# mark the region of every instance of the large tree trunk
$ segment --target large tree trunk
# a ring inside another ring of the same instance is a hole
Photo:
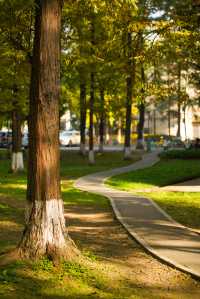
[[[128,32],[127,37],[128,57],[128,75],[126,81],[127,94],[126,103],[126,120],[125,135],[124,154],[124,159],[131,159],[131,132],[132,112],[132,105],[133,85],[133,75],[135,71],[135,67],[133,62],[132,59],[132,36],[130,32]]]
[[[85,131],[86,127],[86,84],[82,74],[81,75],[81,71],[80,74],[80,152],[84,157],[86,153],[86,147],[85,149],[86,143]]]
[[[18,110],[19,109],[14,109],[12,113],[12,149],[11,168],[12,172],[16,172],[24,170],[23,156],[22,147],[22,136],[21,129],[22,121],[21,116]]]
[[[100,114],[99,133],[99,150],[102,154],[103,153],[104,143],[105,124],[105,115],[104,98],[104,90],[102,89],[100,89],[100,99],[101,103]]]
[[[141,102],[138,104],[139,114],[139,120],[137,128],[137,143],[136,148],[139,149],[144,149],[144,132],[145,114],[145,97],[144,93],[145,93],[144,87],[145,81],[145,74],[143,65],[142,64],[141,71],[141,78],[143,86],[141,90],[141,94],[142,98]]]
[[[67,246],[71,243],[69,238],[65,240],[65,222],[63,204],[60,191],[60,184],[59,145],[59,99],[60,65],[60,34],[61,12],[61,0],[46,0],[42,1],[36,0],[36,10],[35,33],[33,58],[32,69],[32,75],[30,106],[29,131],[30,140],[29,145],[28,183],[27,196],[28,205],[26,216],[26,225],[22,239],[19,245],[19,252],[21,256],[33,259],[41,257],[45,255],[53,259],[58,259],[63,256],[71,258],[72,254],[72,246]]]

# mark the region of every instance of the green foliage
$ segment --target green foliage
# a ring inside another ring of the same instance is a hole
[[[187,149],[185,150],[171,150],[163,152],[160,155],[161,158],[166,159],[176,159],[189,160],[200,159],[200,150],[198,149]]]

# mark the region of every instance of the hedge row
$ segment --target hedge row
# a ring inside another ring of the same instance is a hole
[[[161,153],[160,152],[160,157],[164,159],[182,159],[186,160],[193,159],[200,159],[200,149],[186,149],[182,150],[171,150],[165,151]]]

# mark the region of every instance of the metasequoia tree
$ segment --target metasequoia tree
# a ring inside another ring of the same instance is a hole
[[[72,247],[69,237],[65,238],[65,222],[63,206],[63,202],[61,198],[60,185],[59,144],[58,138],[59,130],[59,96],[60,74],[60,48],[61,0],[35,0],[35,32],[31,80],[30,97],[29,136],[30,136],[29,145],[28,179],[27,200],[28,205],[26,219],[26,225],[19,247],[19,255],[34,259],[46,255],[52,259],[56,259],[65,256],[70,257],[72,254]]]

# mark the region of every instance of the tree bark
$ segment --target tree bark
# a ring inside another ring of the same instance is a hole
[[[104,101],[105,103],[104,94],[104,90],[102,89],[100,89],[100,99],[101,103],[100,114],[99,133],[99,152],[103,153],[104,143],[105,124],[105,112]]]
[[[72,257],[73,247],[69,238],[65,240],[65,222],[63,204],[61,197],[60,186],[59,143],[59,96],[60,74],[60,36],[61,14],[61,0],[35,0],[36,7],[35,32],[33,56],[30,95],[29,137],[30,135],[29,150],[28,175],[27,198],[26,225],[19,247],[19,252],[22,257],[34,259],[47,256],[53,259],[59,259],[62,257]]]
[[[171,135],[171,104],[169,98],[168,100],[168,132],[169,138]]]
[[[156,135],[157,131],[156,115],[156,110],[154,107],[153,114],[153,134]]]
[[[89,118],[90,122],[89,127],[89,162],[90,164],[94,164],[95,160],[94,162],[94,118],[93,120],[94,116],[94,74],[92,71],[90,81],[91,86],[90,84],[90,111]]]
[[[130,32],[128,32],[127,37],[128,57],[128,75],[126,81],[127,94],[126,103],[126,118],[125,135],[124,154],[124,159],[130,159],[131,157],[131,132],[132,112],[132,106],[133,86],[133,76],[135,72],[135,66],[132,60],[133,59],[132,54],[132,36]]]
[[[181,67],[179,62],[178,64],[178,101],[177,105],[178,107],[177,124],[178,128],[177,129],[177,137],[180,138],[181,136]]]
[[[145,114],[145,100],[144,96],[145,89],[144,91],[145,78],[145,74],[143,65],[142,64],[141,71],[141,78],[143,86],[141,90],[142,99],[138,106],[139,112],[139,120],[137,128],[137,144],[136,148],[139,149],[144,149],[144,132]]]
[[[94,154],[94,107],[95,89],[95,75],[93,70],[92,69],[90,76],[90,99],[89,106],[90,110],[89,121],[90,121],[89,128],[89,155],[88,157],[90,165],[95,163]],[[95,38],[95,33],[94,16],[92,16],[91,21],[91,43],[92,45],[91,54],[94,54]],[[92,65],[92,68],[94,68],[94,65]]]
[[[16,172],[24,170],[23,156],[22,147],[22,136],[21,129],[22,121],[21,116],[18,110],[19,109],[14,109],[12,113],[12,155],[11,168],[12,172]]]
[[[86,123],[86,85],[85,81],[83,77],[83,73],[82,75],[80,71],[80,152],[84,157],[86,153],[85,145],[86,147],[86,139],[85,135]]]

